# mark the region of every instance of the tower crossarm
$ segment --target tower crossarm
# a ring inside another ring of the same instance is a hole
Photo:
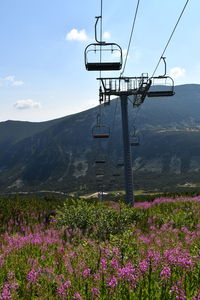
[[[97,78],[97,80],[100,80],[101,84],[101,88],[100,95],[103,100],[107,102],[107,99],[110,99],[110,96],[119,96],[119,97],[123,95],[127,96],[134,95],[142,95],[143,98],[145,98],[148,91],[151,85],[152,81],[148,76],[148,74],[143,75],[142,73],[142,76],[138,77],[119,77],[101,78]]]

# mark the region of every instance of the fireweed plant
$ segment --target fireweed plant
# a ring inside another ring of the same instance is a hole
[[[87,299],[115,299],[119,300],[132,299],[157,299],[164,300],[179,299],[200,300],[200,197],[193,198],[159,198],[150,203],[148,202],[136,203],[135,207],[131,208],[119,203],[110,202],[104,203],[82,200],[66,200],[62,206],[58,203],[33,199],[1,200],[0,219],[0,299]],[[56,213],[50,213],[56,209]]]

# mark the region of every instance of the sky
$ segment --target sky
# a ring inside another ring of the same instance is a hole
[[[100,0],[0,0],[0,121],[17,120],[39,122],[53,119],[76,113],[98,105],[98,83],[96,79],[100,74],[96,72],[86,71],[84,63],[84,51],[86,46],[94,41],[94,32],[95,16],[100,15]],[[131,45],[124,76],[139,76],[144,73],[152,74],[186,1],[182,0],[141,0],[139,8]],[[175,85],[193,83],[200,84],[200,0],[190,0],[165,54],[167,65],[167,73],[174,78]],[[102,21],[104,41],[117,43],[122,47],[124,55],[126,54],[136,6],[138,0],[103,0],[103,16]],[[119,71],[115,72],[103,72],[102,77],[119,77]],[[163,74],[163,64],[159,65],[156,75]]]

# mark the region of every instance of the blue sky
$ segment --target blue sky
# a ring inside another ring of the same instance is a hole
[[[1,104],[0,121],[11,120],[43,121],[61,117],[87,109],[98,104],[98,84],[96,80],[99,72],[89,72],[85,70],[83,56],[85,47],[94,40],[94,28],[95,16],[100,15],[100,0],[56,0],[0,0],[0,98]],[[158,61],[186,0],[170,0],[166,1],[156,0],[141,0],[126,69],[124,75],[129,76],[138,76],[143,72],[147,72],[151,75]],[[200,83],[200,0],[190,0],[166,53],[168,74],[173,76],[176,85],[188,83]],[[132,23],[137,0],[103,0],[103,31],[108,41],[119,43],[125,52],[127,48]],[[102,76],[119,76],[119,72],[108,73],[104,72]],[[158,69],[158,74],[163,72],[162,64]]]

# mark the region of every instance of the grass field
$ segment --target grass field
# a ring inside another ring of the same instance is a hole
[[[47,197],[43,199],[14,197],[0,200],[0,295],[1,299],[93,299],[158,299],[162,300],[179,299],[200,300],[200,197],[159,198],[151,202],[138,202],[133,209],[120,202],[109,201],[101,203],[93,200],[61,200]]]

